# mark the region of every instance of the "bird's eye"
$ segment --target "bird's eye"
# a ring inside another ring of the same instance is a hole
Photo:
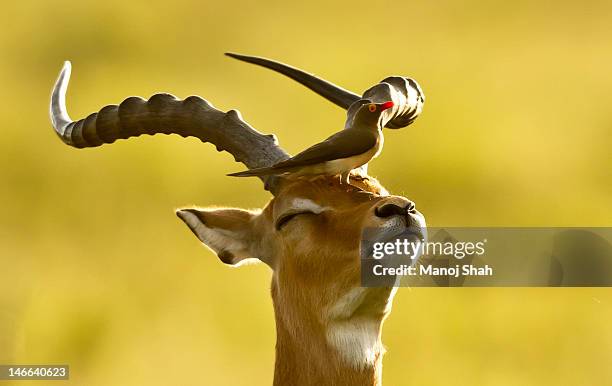
[[[370,104],[369,103],[368,108],[370,112],[374,112],[378,109],[377,108],[375,104]]]
[[[314,214],[314,212],[308,211],[303,211],[299,212],[289,212],[279,217],[275,224],[275,230],[279,230],[297,216],[299,215],[308,214]]]

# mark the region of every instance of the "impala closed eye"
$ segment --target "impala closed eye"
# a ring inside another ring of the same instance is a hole
[[[294,218],[299,215],[308,214],[317,214],[311,211],[300,211],[298,212],[289,212],[279,217],[275,224],[275,230],[279,230],[290,221]]]

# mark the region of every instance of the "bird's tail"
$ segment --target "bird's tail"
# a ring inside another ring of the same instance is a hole
[[[265,167],[263,168],[257,168],[244,171],[228,174],[228,176],[241,177],[260,176],[264,176],[281,174],[287,171],[282,168]]]

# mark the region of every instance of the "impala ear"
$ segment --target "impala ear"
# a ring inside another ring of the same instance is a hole
[[[177,216],[186,223],[186,224],[202,243],[215,252],[223,263],[231,265],[238,265],[247,259],[259,259],[257,251],[253,251],[252,246],[258,243],[253,243],[254,237],[253,220],[257,215],[257,213],[239,209],[197,209],[181,209],[176,211]]]

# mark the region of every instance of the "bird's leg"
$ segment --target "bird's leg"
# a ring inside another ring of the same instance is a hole
[[[349,177],[350,175],[350,170],[346,172],[345,172],[340,175],[340,183],[341,185],[345,184],[350,185]]]
[[[343,178],[344,182],[350,187],[352,187],[362,191],[364,190],[363,188],[355,184],[352,184],[350,180],[350,177],[351,171],[349,171],[347,172],[342,174],[341,178]],[[355,177],[358,178],[358,177],[362,179],[360,180],[363,181],[363,178],[358,174],[356,174]]]

